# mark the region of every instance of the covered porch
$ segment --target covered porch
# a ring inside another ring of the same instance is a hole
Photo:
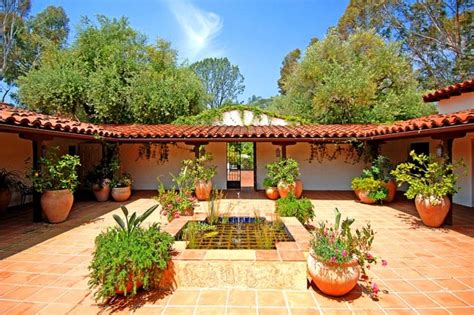
[[[359,225],[369,220],[377,232],[373,252],[388,261],[388,267],[375,266],[370,272],[381,289],[380,301],[373,301],[359,288],[342,298],[332,298],[322,295],[314,286],[304,290],[280,290],[191,288],[145,293],[130,301],[119,301],[112,310],[109,305],[96,305],[87,286],[88,266],[94,246],[94,239],[100,232],[113,223],[112,215],[119,212],[119,203],[113,202],[77,201],[74,206],[68,221],[60,225],[38,224],[31,223],[33,212],[29,209],[11,214],[0,222],[0,313],[16,314],[21,312],[47,314],[65,313],[78,314],[117,311],[123,313],[172,314],[271,314],[317,314],[321,309],[326,313],[351,313],[355,311],[375,313],[469,313],[474,305],[474,270],[471,265],[474,260],[474,214],[471,208],[454,205],[454,226],[437,229],[426,228],[421,222],[412,202],[399,195],[391,205],[375,206],[365,205],[355,201],[351,191],[308,191],[304,194],[315,204],[316,220],[332,220],[334,208],[339,208],[344,215],[354,217]],[[274,201],[265,199],[262,192],[250,190],[227,191],[227,199],[223,202],[236,204],[233,212],[251,214],[255,211],[274,212]],[[154,203],[154,191],[137,191],[127,203],[130,210],[142,212]],[[163,219],[156,211],[148,222],[162,222],[167,229]],[[206,211],[206,202],[201,202],[196,212]]]

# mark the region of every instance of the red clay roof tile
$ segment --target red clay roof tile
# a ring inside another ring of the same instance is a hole
[[[474,79],[470,79],[462,82],[445,87],[438,90],[434,92],[424,95],[423,98],[424,102],[432,102],[439,101],[443,99],[447,99],[453,96],[461,95],[462,93],[473,92],[474,90]]]
[[[356,138],[363,139],[369,137],[380,136],[451,126],[471,124],[474,131],[474,109],[466,110],[449,114],[437,114],[389,124],[347,124],[278,126],[198,126],[165,124],[159,125],[128,124],[118,125],[99,125],[81,122],[65,118],[35,113],[31,111],[0,103],[0,125],[10,125],[59,131],[63,132],[90,135],[99,135],[105,137],[120,139],[167,139],[177,141],[190,140],[198,138],[213,139],[219,138],[238,139],[246,138],[253,139],[319,139],[323,138],[332,139],[339,139]]]

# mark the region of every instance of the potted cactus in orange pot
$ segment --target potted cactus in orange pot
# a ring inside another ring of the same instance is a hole
[[[415,205],[418,212],[423,223],[430,227],[438,227],[442,225],[451,205],[448,195],[456,193],[459,189],[456,185],[458,175],[453,172],[456,169],[465,165],[461,160],[451,164],[444,159],[437,160],[436,157],[423,154],[417,154],[413,151],[410,152],[411,161],[399,164],[392,172],[399,184],[408,183],[408,188],[405,194],[409,199],[415,199]]]
[[[46,155],[39,160],[39,168],[33,170],[30,176],[34,189],[38,192],[42,192],[41,201],[41,205],[43,212],[50,223],[59,223],[66,220],[72,207],[74,200],[73,192],[78,184],[77,166],[80,166],[80,160],[78,156],[73,156],[68,154],[60,156],[58,148],[52,148]]]

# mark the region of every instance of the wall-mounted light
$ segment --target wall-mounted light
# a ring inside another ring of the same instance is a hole
[[[280,148],[277,148],[275,151],[276,157],[279,158],[281,157],[281,152]]]
[[[444,146],[441,144],[439,144],[436,148],[436,156],[439,158],[443,157],[444,153]]]

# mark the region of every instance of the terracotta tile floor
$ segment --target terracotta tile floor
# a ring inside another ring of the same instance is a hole
[[[369,220],[377,232],[373,253],[389,261],[388,267],[377,266],[370,271],[382,291],[379,301],[372,301],[359,287],[343,298],[331,298],[323,295],[313,287],[303,291],[277,290],[256,290],[236,288],[205,288],[201,289],[179,288],[171,293],[157,291],[142,295],[131,301],[119,301],[113,306],[97,305],[87,287],[87,268],[94,243],[95,236],[108,225],[113,224],[112,214],[117,212],[118,203],[111,202],[101,203],[82,201],[76,203],[67,222],[57,225],[31,223],[31,209],[0,216],[0,314],[90,314],[104,312],[151,314],[295,314],[344,313],[411,314],[474,314],[474,208],[455,207],[454,226],[431,230],[421,225],[412,202],[402,199],[388,206],[368,206],[355,202],[351,192],[311,192],[307,194],[314,202],[318,219],[332,220],[334,208],[338,208],[346,215],[356,218],[359,225]],[[235,212],[254,214],[254,211],[268,213],[273,211],[273,201],[265,200],[262,193],[229,191],[227,202],[236,203]],[[154,192],[136,192],[128,205],[132,211],[145,211],[154,201],[150,198]],[[156,221],[161,220],[157,211],[149,220]]]

